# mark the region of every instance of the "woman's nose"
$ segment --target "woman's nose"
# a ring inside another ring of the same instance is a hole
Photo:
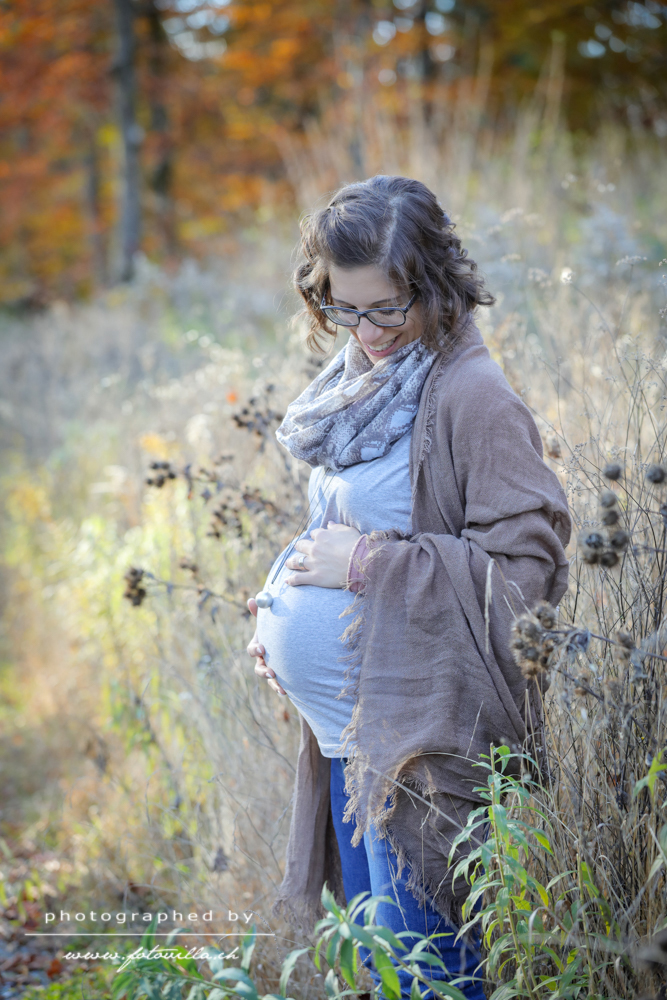
[[[383,329],[370,322],[367,317],[361,317],[357,329],[357,333],[360,339],[366,344],[372,345],[383,335]]]

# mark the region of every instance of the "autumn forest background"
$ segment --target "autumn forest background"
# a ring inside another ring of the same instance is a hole
[[[571,586],[561,608],[562,622],[587,638],[568,643],[552,672],[549,742],[554,785],[542,793],[560,823],[547,859],[536,844],[524,869],[543,882],[575,872],[559,900],[515,892],[516,911],[554,911],[543,952],[530,940],[524,956],[488,966],[488,996],[565,997],[664,996],[664,963],[642,964],[636,955],[667,926],[665,771],[667,626],[663,626],[667,508],[658,469],[664,464],[667,363],[667,5],[653,0],[330,0],[0,0],[0,998],[110,996],[110,963],[67,962],[62,942],[25,936],[43,928],[46,911],[252,910],[262,937],[248,962],[258,990],[278,992],[281,963],[299,936],[269,914],[284,862],[298,735],[297,711],[258,682],[244,650],[252,631],[245,604],[303,516],[307,471],[283,455],[272,436],[286,405],[324,363],[304,348],[290,278],[299,218],[341,184],[382,172],[414,176],[433,187],[497,300],[478,319],[489,349],[535,415],[549,460],[566,488],[575,520]],[[295,997],[324,998],[323,973],[301,958],[289,989]],[[63,925],[85,948],[99,929],[88,915]],[[576,547],[582,532],[598,530],[599,547]],[[612,516],[600,511],[601,489],[612,487]],[[618,522],[629,537],[615,549],[610,530]],[[178,997],[163,982],[142,995]],[[610,462],[623,466],[622,478],[604,478]]]

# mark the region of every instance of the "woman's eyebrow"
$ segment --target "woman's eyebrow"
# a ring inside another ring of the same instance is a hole
[[[384,304],[388,304],[392,305],[398,303],[399,296],[394,296],[394,297],[377,300],[370,304],[369,308],[373,308],[380,307]],[[332,295],[332,301],[336,304],[353,308],[358,308],[345,300],[336,297]]]

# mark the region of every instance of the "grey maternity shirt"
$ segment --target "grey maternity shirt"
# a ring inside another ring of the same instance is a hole
[[[271,580],[284,555],[284,549],[271,569],[264,588],[274,597],[272,607],[258,610],[257,626],[258,640],[266,650],[265,661],[275,672],[276,678],[308,723],[317,739],[322,754],[327,757],[337,757],[341,732],[350,720],[354,703],[351,697],[340,698],[346,662],[341,659],[346,651],[339,637],[352,619],[339,617],[356,596],[348,590],[305,586],[292,587],[283,582],[293,571],[284,566],[273,585]],[[410,532],[411,512],[411,495],[409,471],[410,428],[383,457],[349,466],[333,476],[321,467],[313,469],[309,483],[310,510],[315,515],[305,538],[314,528],[325,527],[330,520],[357,528],[361,533],[394,528],[404,532]]]

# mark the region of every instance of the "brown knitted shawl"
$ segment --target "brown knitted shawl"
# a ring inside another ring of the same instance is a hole
[[[410,472],[413,494],[412,537],[373,533],[364,589],[351,608],[359,613],[349,633],[353,656],[345,676],[357,699],[352,719],[344,733],[343,756],[351,757],[345,772],[350,799],[345,816],[356,821],[353,843],[358,843],[371,821],[397,854],[399,870],[408,865],[408,888],[422,904],[427,892],[439,912],[457,924],[468,887],[461,878],[453,886],[448,856],[452,840],[480,799],[474,788],[485,783],[484,771],[473,765],[492,743],[518,748],[540,722],[540,698],[533,682],[529,691],[508,647],[511,619],[544,598],[556,605],[567,588],[568,563],[564,553],[572,529],[566,498],[557,477],[542,460],[542,441],[532,416],[491,357],[476,326],[472,325],[453,351],[436,359],[422,391],[411,443]],[[273,910],[308,931],[323,913],[320,898],[325,879],[339,902],[345,903],[338,848],[331,818],[329,786],[330,766],[303,716],[285,873]]]

